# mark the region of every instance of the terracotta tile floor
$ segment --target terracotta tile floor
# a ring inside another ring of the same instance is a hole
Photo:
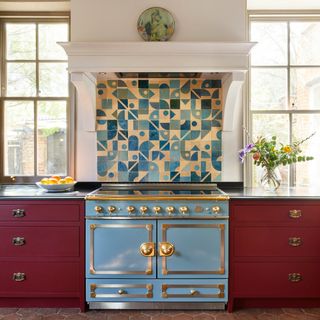
[[[13,320],[18,320],[22,319],[29,320],[91,320],[150,320],[320,320],[320,308],[304,309],[250,309],[240,310],[230,314],[223,311],[190,311],[186,312],[182,311],[117,311],[110,310],[98,311],[89,311],[85,313],[80,313],[78,309],[27,309],[0,308],[0,319]]]

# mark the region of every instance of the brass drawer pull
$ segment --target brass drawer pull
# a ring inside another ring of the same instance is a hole
[[[290,237],[288,240],[288,244],[293,247],[297,247],[302,245],[302,239],[299,237]]]
[[[12,244],[16,246],[20,246],[25,245],[25,238],[23,237],[14,237],[12,240]]]
[[[119,295],[123,295],[127,294],[127,291],[122,289],[119,289],[118,292]]]
[[[17,272],[19,273],[13,273],[12,279],[17,282],[20,282],[26,280],[26,276],[25,273]]]
[[[294,210],[290,210],[289,213],[289,217],[295,219],[297,219],[301,217],[302,216],[302,212],[301,210],[297,210],[293,209]]]
[[[190,295],[193,296],[199,295],[201,293],[198,291],[193,289],[191,290],[190,291]]]
[[[13,217],[17,218],[21,218],[25,216],[25,210],[23,209],[13,209],[12,212]]]
[[[288,280],[292,282],[300,282],[302,279],[302,275],[299,273],[289,273],[288,276]]]

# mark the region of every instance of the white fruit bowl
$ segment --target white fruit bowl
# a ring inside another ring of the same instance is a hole
[[[74,186],[77,182],[75,180],[73,183],[63,184],[43,184],[40,182],[36,182],[36,185],[42,189],[47,191],[48,192],[61,192],[70,191]]]

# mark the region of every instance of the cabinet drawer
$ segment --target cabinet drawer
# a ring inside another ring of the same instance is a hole
[[[99,301],[122,301],[152,301],[154,296],[154,286],[153,281],[143,280],[142,279],[138,280],[116,279],[118,280],[110,279],[91,279],[87,280],[86,287],[86,297],[88,302]]]
[[[234,256],[237,257],[292,257],[296,256],[305,257],[318,257],[320,250],[320,228],[286,227],[236,227],[234,230]]]
[[[80,296],[79,277],[80,268],[78,263],[66,262],[0,262],[0,284],[0,297],[48,297],[52,296],[57,297],[59,296],[68,297]]]
[[[41,227],[43,226],[35,227],[26,227],[19,225],[20,226],[4,227],[0,227],[0,247],[1,257],[79,257],[79,227]]]
[[[280,201],[271,203],[265,202],[260,202],[256,201],[249,205],[234,205],[232,209],[233,223],[273,223],[282,223],[290,225],[303,225],[320,226],[320,205],[309,205],[304,202],[295,201],[285,202]]]
[[[226,302],[228,297],[227,286],[227,279],[208,279],[204,280],[198,279],[199,280],[189,279],[178,280],[170,280],[160,281],[160,291],[161,293],[160,300],[164,302],[169,302],[173,301],[177,302],[190,301],[190,302],[197,301]]]
[[[234,295],[241,297],[261,297],[278,298],[282,297],[293,298],[311,298],[320,297],[320,279],[319,275],[320,265],[319,263],[255,263],[235,263],[233,270],[233,287]]]
[[[79,221],[80,209],[78,205],[74,204],[56,204],[50,203],[32,204],[15,202],[15,204],[0,204],[0,221],[13,221],[17,222],[40,221],[50,222],[65,221]]]

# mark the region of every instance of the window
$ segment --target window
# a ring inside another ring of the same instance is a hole
[[[320,85],[320,16],[311,18],[290,16],[286,17],[251,15],[250,20],[250,40],[259,43],[252,49],[251,58],[249,96],[249,111],[252,137],[256,137],[260,135],[269,136],[276,135],[282,143],[287,143],[304,138],[314,132],[318,133],[302,146],[303,154],[315,156],[315,160],[307,162],[302,162],[286,167],[281,167],[282,179],[282,184],[290,186],[307,186],[320,187]],[[258,185],[259,168],[252,166],[252,185]]]
[[[68,175],[68,147],[67,143],[69,83],[67,68],[67,57],[64,51],[56,42],[61,41],[68,41],[69,29],[68,21],[62,20],[1,20],[2,38],[2,66],[1,75],[2,93],[0,102],[3,140],[1,146],[1,181],[6,182],[10,181],[10,177],[15,177],[16,181],[25,182],[38,180],[42,176],[46,176],[54,174]]]

